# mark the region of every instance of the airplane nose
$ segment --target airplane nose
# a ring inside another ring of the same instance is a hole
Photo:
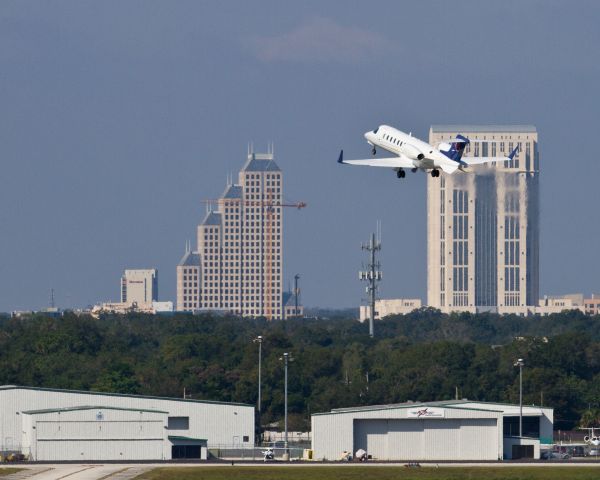
[[[368,131],[364,133],[364,138],[368,140],[370,139],[370,135],[373,133],[370,131]]]

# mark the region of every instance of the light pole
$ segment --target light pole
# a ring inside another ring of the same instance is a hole
[[[520,406],[519,415],[519,437],[522,438],[522,408],[523,404],[522,399],[522,369],[524,365],[524,362],[522,358],[518,358],[514,365],[519,367],[519,385],[520,389],[519,398],[519,408]]]
[[[285,352],[280,359],[284,361],[284,426],[285,430],[284,439],[284,460],[289,460],[288,439],[288,362],[293,360],[288,352]]]
[[[259,335],[253,341],[254,343],[258,343],[259,347],[258,374],[258,399],[257,403],[259,416],[260,416],[261,406],[261,374],[262,352],[262,347],[263,337]]]

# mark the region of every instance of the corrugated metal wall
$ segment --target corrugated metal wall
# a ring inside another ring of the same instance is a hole
[[[23,421],[24,429],[23,434],[30,451],[25,452],[34,460],[40,461],[85,460],[159,460],[168,458],[167,435],[165,428],[167,424],[167,413],[126,410],[95,409],[22,414],[24,418],[31,417],[30,421]]]
[[[496,460],[502,456],[502,425],[500,413],[496,412],[449,408],[445,408],[445,418],[427,419],[408,419],[406,408],[362,410],[313,415],[312,420],[313,437],[312,444],[315,459],[338,459],[344,450],[355,453],[358,448],[362,448],[375,457],[384,460],[440,460],[444,459],[483,460]]]
[[[254,406],[220,403],[208,403],[192,401],[163,399],[147,397],[121,396],[63,391],[42,390],[22,388],[0,388],[0,448],[20,450],[22,443],[22,411],[95,405],[137,409],[161,410],[169,412],[168,416],[189,417],[189,430],[168,430],[168,435],[208,439],[208,445],[239,445],[254,447]]]
[[[361,448],[367,451],[374,459],[385,460],[496,460],[498,456],[497,451],[497,438],[496,421],[492,419],[479,419],[475,420],[465,419],[431,419],[425,420],[408,419],[404,420],[355,420],[354,450]]]
[[[38,442],[37,451],[35,460],[40,461],[79,461],[102,460],[153,460],[162,459],[163,449],[163,444],[162,440],[147,440],[137,441],[113,440],[109,442],[105,441],[91,441],[50,441]]]

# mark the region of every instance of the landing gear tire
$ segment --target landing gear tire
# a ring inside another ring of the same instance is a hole
[[[397,172],[397,177],[400,178],[404,178],[406,174],[406,173],[403,169],[399,169]]]
[[[376,155],[376,149],[374,146],[371,151],[371,152],[373,156]]]
[[[440,173],[439,170],[435,169],[431,171],[431,176],[434,177],[439,177]]]
[[[414,168],[412,168],[411,171],[412,173],[416,173],[418,170],[418,168],[416,167]]]

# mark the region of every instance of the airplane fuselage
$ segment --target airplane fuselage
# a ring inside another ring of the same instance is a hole
[[[447,165],[455,168],[456,163],[449,159],[438,150],[427,143],[411,135],[386,125],[382,125],[375,130],[366,132],[364,136],[368,143],[375,148],[381,148],[400,157],[405,157],[411,160],[415,168],[424,169],[422,170],[433,169]]]
[[[451,174],[457,171],[463,172],[472,172],[466,168],[476,165],[490,164],[495,162],[510,161],[517,155],[518,144],[508,156],[479,156],[471,157],[463,155],[467,150],[471,140],[460,134],[453,138],[434,146],[413,136],[397,129],[386,125],[380,125],[379,127],[365,133],[364,137],[372,147],[373,158],[365,159],[344,159],[343,150],[341,150],[337,163],[364,166],[389,168],[395,170],[398,178],[404,178],[406,174],[405,170],[409,169],[415,172],[419,170],[429,171],[432,177],[440,177],[440,170],[447,174]],[[378,147],[394,155],[391,157],[385,156],[375,157]]]

